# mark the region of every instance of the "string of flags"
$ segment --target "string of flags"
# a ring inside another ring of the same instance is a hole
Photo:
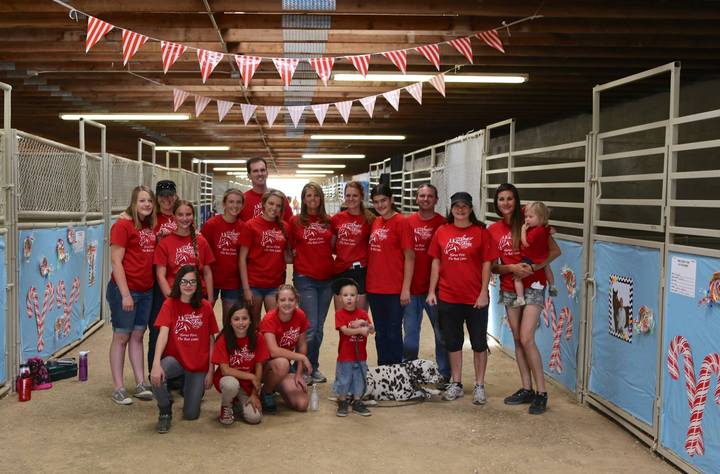
[[[335,107],[344,121],[348,123],[352,107],[357,100],[372,119],[377,98],[381,95],[392,107],[395,111],[399,111],[400,94],[403,89],[407,92],[422,106],[423,82],[429,82],[444,98],[446,94],[445,83],[445,72],[432,76],[429,80],[416,83],[379,94],[340,102],[305,105],[284,106],[272,105],[259,105],[244,103],[239,103],[193,94],[178,88],[173,88],[173,107],[176,112],[192,94],[194,98],[195,117],[199,117],[204,112],[211,101],[215,101],[217,105],[218,119],[221,123],[235,105],[239,105],[241,115],[246,126],[259,107],[262,107],[265,114],[268,126],[272,127],[281,110],[286,109],[294,126],[297,127],[303,114],[308,109],[313,113],[321,127],[331,104]]]
[[[451,46],[467,59],[468,63],[473,64],[473,52],[471,40],[476,39],[495,50],[505,53],[504,46],[496,29],[479,32],[469,36],[442,42],[404,49],[359,55],[335,57],[303,58],[271,58],[231,54],[190,47],[182,44],[152,38],[120,27],[121,31],[123,65],[127,65],[130,60],[148,40],[159,41],[161,45],[161,57],[163,65],[163,72],[167,73],[176,61],[189,49],[196,51],[199,69],[204,84],[219,63],[226,57],[234,59],[240,71],[244,86],[248,87],[252,78],[263,60],[272,61],[285,86],[289,86],[299,62],[306,62],[310,64],[322,82],[326,87],[333,67],[338,60],[348,60],[362,76],[367,77],[372,56],[383,56],[405,74],[407,69],[407,53],[413,51],[421,55],[438,70],[440,69],[440,46],[444,44]],[[114,25],[92,16],[87,15],[87,32],[85,44],[86,53],[113,29]]]

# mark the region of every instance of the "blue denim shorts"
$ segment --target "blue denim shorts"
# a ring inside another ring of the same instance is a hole
[[[259,288],[251,287],[251,290],[254,296],[258,296],[264,298],[268,296],[275,296],[278,292],[277,288]]]
[[[242,300],[242,293],[240,289],[228,289],[214,288],[213,293],[213,300],[217,301],[219,295],[221,295],[223,301],[229,301],[236,302]]]
[[[543,308],[544,306],[544,289],[525,288],[524,294],[524,298],[526,302],[526,305],[534,305]],[[511,306],[517,297],[515,292],[501,291],[501,304],[505,306]]]
[[[119,289],[116,283],[111,280],[109,281],[106,293],[106,299],[110,308],[111,314],[111,321],[114,332],[123,333],[130,333],[133,331],[144,331],[147,326],[151,309],[153,297],[153,293],[152,289],[145,292],[130,291],[134,303],[134,307],[132,311],[124,311],[122,308],[122,297]]]
[[[352,361],[344,362],[338,361],[336,367],[335,380],[333,386],[333,391],[337,394],[351,394],[357,398],[361,398],[364,394],[366,386],[366,376],[368,368],[366,361]]]

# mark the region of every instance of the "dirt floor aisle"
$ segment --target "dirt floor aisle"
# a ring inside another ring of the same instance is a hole
[[[1,434],[0,469],[4,472],[189,472],[193,471],[288,472],[505,472],[620,472],[632,469],[634,474],[668,472],[675,470],[620,427],[588,408],[577,405],[567,393],[550,384],[549,410],[542,416],[528,416],[527,406],[508,407],[501,400],[519,387],[514,361],[497,349],[491,354],[486,387],[489,402],[483,408],[472,405],[472,357],[468,348],[464,355],[465,397],[453,402],[431,401],[410,406],[375,408],[369,419],[352,415],[342,419],[334,416],[335,404],[327,400],[331,384],[321,384],[320,411],[301,414],[288,411],[280,403],[278,415],[266,417],[258,427],[238,422],[228,428],[217,423],[219,396],[213,389],[206,394],[199,421],[181,421],[181,400],[176,401],[172,429],[166,436],[154,433],[157,411],[155,403],[136,401],[132,406],[118,406],[110,400],[112,387],[107,357],[111,331],[107,325],[76,350],[90,350],[89,381],[84,383],[73,380],[60,381],[49,391],[33,392],[32,402],[18,403],[15,395],[0,401]],[[326,324],[326,336],[321,355],[321,368],[332,382],[337,343],[332,309]],[[426,320],[422,331],[421,357],[433,358],[432,332]],[[133,386],[130,369],[126,366],[126,388]],[[370,362],[376,361],[372,339],[368,347]]]

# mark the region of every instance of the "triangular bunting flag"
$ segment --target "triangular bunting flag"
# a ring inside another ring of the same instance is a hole
[[[326,114],[330,104],[320,104],[312,105],[311,107],[317,119],[320,126],[323,125]]]
[[[287,108],[290,116],[295,128],[297,128],[300,119],[304,111],[305,107],[303,104],[299,106],[288,106]]]
[[[243,78],[245,88],[249,88],[249,83],[260,64],[262,59],[261,57],[235,55],[234,57],[242,78]]]
[[[469,63],[473,64],[473,56],[471,43],[469,36],[464,38],[460,38],[448,41],[449,44],[451,45],[467,59]]]
[[[422,104],[422,82],[418,82],[409,86],[406,86],[405,89],[414,98],[420,104]]]
[[[502,42],[496,30],[490,30],[482,32],[476,34],[476,37],[484,42],[489,46],[503,53],[505,53]]]
[[[377,96],[370,96],[359,99],[359,101],[365,109],[369,115],[370,118],[374,117],[373,116],[374,108]]]
[[[123,65],[125,66],[143,44],[147,43],[148,37],[131,31],[123,29],[122,32]]]
[[[256,105],[251,104],[241,103],[241,110],[243,118],[244,124],[247,125],[250,119],[254,113],[257,107]]]
[[[439,70],[440,68],[440,49],[438,44],[430,44],[415,48],[416,50]]]
[[[437,75],[430,79],[430,81],[429,81],[444,98],[446,94],[445,91],[445,74],[443,73]]]
[[[174,111],[176,112],[182,105],[189,95],[189,93],[183,90],[179,89],[173,89],[173,93]]]
[[[291,58],[273,58],[273,62],[277,70],[280,75],[284,85],[289,86],[292,80],[293,75],[299,62],[299,59]]]
[[[368,72],[370,59],[370,54],[366,55],[346,56],[346,57],[354,66],[359,73],[365,77],[366,77]]]
[[[315,70],[317,74],[325,86],[327,86],[327,81],[329,80],[334,62],[334,57],[323,57],[321,58],[311,58],[307,60]]]
[[[205,83],[207,79],[222,59],[223,59],[224,55],[223,53],[216,52],[202,49],[198,49],[197,52],[198,60],[202,77],[202,82]]]
[[[346,123],[348,123],[350,112],[352,106],[353,100],[345,101],[333,103]]]
[[[163,72],[166,73],[169,69],[185,51],[186,51],[187,47],[181,44],[174,43],[163,41],[161,41],[161,47],[163,67]]]
[[[382,94],[385,98],[396,111],[400,110],[399,109],[399,105],[400,89],[389,91]]]
[[[205,109],[209,103],[210,102],[210,98],[203,96],[195,95],[195,113],[196,117],[199,117],[200,115]]]
[[[382,55],[386,57],[389,60],[404,74],[406,73],[407,61],[407,55],[406,50],[396,50],[382,53]]]
[[[222,121],[233,106],[235,104],[232,102],[220,100],[216,100],[218,112],[219,121],[222,122]]]
[[[264,106],[264,110],[266,115],[267,122],[269,127],[272,127],[275,120],[279,112],[281,107],[279,106]]]
[[[86,42],[86,53],[101,39],[110,31],[115,27],[111,24],[103,21],[97,18],[88,15]]]

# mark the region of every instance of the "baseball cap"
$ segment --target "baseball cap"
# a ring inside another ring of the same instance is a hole
[[[472,197],[469,193],[465,192],[455,192],[451,197],[451,207],[458,203],[462,202],[468,205],[468,206],[472,206]]]
[[[162,180],[157,182],[155,192],[157,196],[169,196],[176,195],[176,184],[171,180]]]

